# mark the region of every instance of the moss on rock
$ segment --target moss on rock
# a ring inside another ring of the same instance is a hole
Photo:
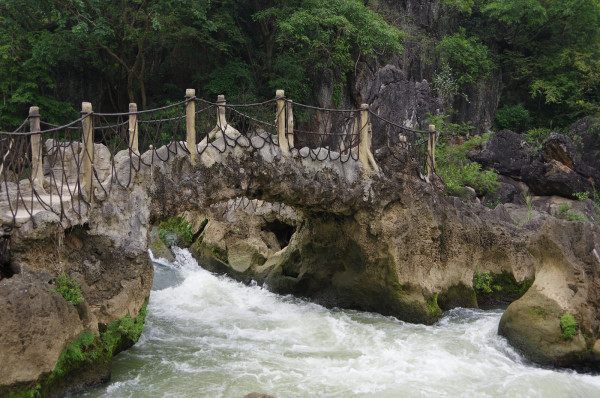
[[[474,289],[463,284],[461,283],[452,286],[445,291],[439,294],[437,302],[442,310],[445,311],[458,307],[471,308],[477,308],[477,297]]]
[[[147,301],[134,319],[127,315],[102,328],[99,336],[87,330],[83,332],[63,350],[53,371],[32,383],[21,383],[0,389],[0,396],[12,398],[60,397],[80,390],[90,385],[106,381],[110,378],[110,367],[112,358],[120,352],[129,348],[137,342],[142,332],[146,314]]]
[[[533,279],[528,279],[518,283],[512,274],[502,270],[502,273],[496,274],[487,272],[482,274],[489,276],[489,280],[486,281],[485,288],[475,289],[478,308],[488,309],[493,308],[501,308],[505,307],[516,300],[522,297],[532,285],[534,281]],[[474,277],[474,286],[476,286],[475,280],[477,273]]]
[[[576,367],[581,366],[586,366],[591,357],[584,338],[581,333],[574,334],[571,339],[565,339],[561,325],[561,317],[565,312],[556,302],[541,293],[533,287],[522,298],[512,303],[503,314],[498,329],[500,335],[504,336],[528,358],[543,365]]]

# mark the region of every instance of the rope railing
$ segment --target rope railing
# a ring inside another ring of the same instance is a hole
[[[266,101],[247,104],[227,104],[224,96],[219,96],[215,103],[196,97],[194,90],[188,89],[184,101],[157,108],[138,111],[136,104],[130,104],[129,112],[113,113],[94,112],[90,103],[83,103],[80,117],[62,126],[42,121],[37,107],[31,107],[29,115],[19,127],[11,132],[0,132],[0,221],[7,229],[31,219],[36,223],[35,214],[45,210],[54,213],[64,227],[84,223],[95,201],[104,201],[115,187],[128,188],[143,167],[150,167],[156,162],[167,162],[177,156],[189,156],[194,163],[208,152],[219,154],[236,147],[249,148],[259,151],[266,147],[277,148],[281,158],[309,159],[314,161],[361,162],[366,172],[380,172],[372,152],[384,145],[401,147],[430,174],[434,168],[435,132],[431,125],[429,131],[415,130],[382,118],[363,104],[360,109],[331,109],[296,103],[285,97],[283,90],[278,90],[275,97]]]

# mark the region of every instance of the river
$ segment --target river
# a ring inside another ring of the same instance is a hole
[[[305,397],[600,397],[600,376],[595,376],[541,368],[526,361],[497,334],[497,327],[502,311],[458,309],[447,312],[437,324],[430,326],[410,324],[372,313],[325,308],[293,297],[276,295],[258,286],[247,286],[201,269],[186,250],[176,250],[177,262],[155,264],[155,278],[143,334],[136,346],[114,358],[111,382],[81,393],[76,397],[241,397],[250,392],[268,393],[278,398]]]

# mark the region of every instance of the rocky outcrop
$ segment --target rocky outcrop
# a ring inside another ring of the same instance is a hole
[[[565,221],[531,209],[500,205],[493,210],[444,196],[441,182],[434,177],[431,182],[424,181],[418,167],[403,148],[386,145],[375,153],[381,172],[365,171],[359,161],[314,161],[295,152],[287,159],[274,144],[226,147],[219,137],[194,162],[184,153],[176,151],[177,143],[144,153],[141,160],[152,166],[139,165],[139,159],[120,156],[114,167],[120,181],[134,181],[127,189],[113,183],[110,197],[96,197],[85,225],[62,232],[58,218],[47,211],[36,214],[36,229],[28,222],[13,231],[11,265],[15,275],[2,281],[2,292],[18,290],[21,283],[30,283],[38,296],[20,295],[23,305],[36,306],[36,297],[45,297],[44,306],[52,305],[73,327],[65,335],[48,328],[48,335],[63,336],[38,346],[33,343],[38,334],[21,343],[20,333],[0,327],[4,341],[12,347],[21,344],[39,348],[38,356],[51,358],[80,330],[101,331],[110,323],[124,316],[136,316],[148,295],[153,275],[147,253],[150,225],[177,215],[205,212],[214,204],[235,202],[247,198],[257,204],[252,217],[261,207],[257,201],[281,203],[295,211],[294,218],[267,205],[258,218],[244,218],[226,208],[226,217],[209,214],[190,216],[198,240],[191,246],[199,258],[208,259],[208,267],[231,274],[240,279],[261,281],[277,292],[302,295],[329,306],[339,306],[379,312],[414,322],[432,323],[441,316],[441,307],[475,306],[473,277],[477,271],[512,274],[518,282],[535,278],[533,289],[559,305],[548,309],[551,317],[564,311],[576,315],[580,334],[587,336],[585,350],[573,348],[586,364],[596,366],[592,348],[600,337],[597,304],[599,232],[597,224]],[[63,271],[80,283],[86,305],[74,314],[50,289],[48,282]],[[32,366],[27,377],[3,369],[3,380],[32,385],[52,367],[51,361]],[[527,354],[536,359],[536,344],[519,343],[509,331],[521,329],[508,321],[501,331]],[[527,297],[513,306],[518,313],[536,304]],[[7,363],[16,363],[16,352],[2,345]],[[576,363],[550,355],[548,361],[568,367]],[[545,328],[540,319],[529,318],[529,329]],[[24,320],[11,326],[17,330],[29,330]],[[228,222],[238,217],[245,221],[236,228]],[[534,335],[518,334],[531,343]],[[556,336],[547,335],[546,341],[551,345]],[[170,158],[169,162],[151,161]]]
[[[418,129],[423,125],[429,114],[437,114],[443,107],[439,100],[433,96],[429,83],[425,80],[418,82],[409,81],[404,73],[399,69],[391,65],[388,65],[376,72],[370,84],[366,99],[372,111],[379,116],[398,125],[409,128]],[[373,147],[377,149],[386,144],[386,134],[376,134],[381,130],[374,128]]]
[[[596,269],[600,260],[593,252],[600,249],[599,230],[596,224],[558,219],[534,203],[531,208],[513,205],[501,205],[492,210],[482,206],[466,204],[455,198],[444,197],[438,180],[431,184],[421,180],[417,169],[399,148],[384,147],[375,154],[382,174],[357,177],[362,173],[352,163],[336,168],[325,163],[326,173],[317,173],[314,181],[308,182],[301,159],[280,160],[267,149],[257,150],[254,155],[233,150],[211,165],[211,181],[196,178],[185,197],[171,194],[174,190],[167,187],[154,193],[156,203],[170,202],[170,209],[186,209],[194,200],[200,208],[229,197],[245,196],[286,203],[297,211],[296,229],[287,245],[280,252],[268,253],[265,249],[267,238],[249,239],[236,223],[228,219],[208,220],[195,254],[203,265],[219,272],[225,272],[243,281],[255,280],[277,292],[301,295],[328,306],[339,306],[379,312],[414,322],[432,323],[440,316],[441,310],[459,306],[477,306],[477,301],[473,287],[473,277],[478,272],[513,275],[517,282],[534,280],[530,293],[510,306],[500,331],[530,358],[538,361],[543,356],[535,347],[555,344],[561,334],[559,314],[573,313],[579,324],[578,335],[570,342],[561,342],[570,352],[566,358],[580,358],[577,363],[554,354],[545,354],[543,362],[563,366],[577,366],[582,363],[596,368],[593,349],[600,325],[596,312]],[[547,309],[551,322],[546,326],[545,319],[529,318],[521,324],[508,321],[515,312],[530,311],[540,298],[557,302]],[[234,177],[241,163],[250,162],[252,170],[262,170],[260,162],[267,159],[277,165],[258,175]],[[181,182],[180,166],[161,170],[169,177],[160,180]],[[532,333],[510,332],[524,326],[519,325],[526,325]],[[587,336],[586,345],[579,344],[583,332]],[[166,215],[162,207],[156,207],[156,214]],[[555,205],[539,202],[539,206],[550,206],[551,212]],[[211,186],[210,197],[202,186]],[[552,334],[540,332],[552,327]],[[232,249],[234,254],[232,265],[229,258]]]
[[[149,206],[141,203],[149,197],[143,188],[122,189],[115,185],[110,202],[96,203],[101,210],[82,213],[81,225],[64,230],[57,215],[47,211],[36,213],[32,220],[14,229],[10,238],[10,259],[8,263],[12,276],[0,281],[0,300],[2,307],[0,326],[0,354],[5,365],[0,370],[0,396],[42,386],[43,396],[61,396],[66,392],[108,379],[110,368],[107,357],[133,344],[114,335],[115,342],[122,341],[107,354],[99,334],[105,332],[110,325],[125,317],[135,318],[148,300],[153,276],[153,269],[147,253],[147,231]],[[95,334],[99,352],[93,361],[82,363],[90,369],[73,368],[58,375],[54,373],[60,354],[83,332]],[[54,281],[62,273],[78,283],[84,301],[75,306],[53,290],[58,289]],[[73,378],[74,373],[82,377]]]
[[[540,196],[550,196],[557,195],[569,198],[573,197],[573,193],[593,192],[593,187],[599,182],[596,178],[599,171],[596,160],[584,160],[569,137],[555,133],[543,142],[542,146],[537,151],[533,148],[518,134],[508,130],[497,132],[493,137],[481,150],[473,151],[468,154],[469,159],[477,162],[486,168],[494,169],[498,173],[506,178],[500,180],[499,193],[490,196],[493,200],[500,199],[503,203],[521,201],[515,193],[523,191],[524,187],[517,182],[525,183],[527,191]]]
[[[503,130],[494,134],[493,138],[479,151],[474,151],[468,154],[470,160],[477,162],[486,168],[490,168],[503,175],[520,179],[522,169],[530,164],[532,159],[532,153],[528,151],[524,145],[520,135],[510,130]]]
[[[17,385],[36,380],[41,374],[52,372],[63,349],[83,331],[83,325],[75,307],[63,299],[60,294],[50,292],[48,283],[52,278],[50,274],[41,274],[25,271],[0,282],[0,305],[2,309],[2,321],[0,325],[0,349],[3,361],[0,377],[0,386]]]
[[[524,167],[521,171],[523,179],[535,194],[540,195],[558,195],[567,197],[571,197],[573,193],[582,192],[591,192],[593,189],[593,179],[589,179],[593,173],[590,167],[582,163],[571,140],[565,136],[557,134],[552,134],[543,144],[538,154],[535,159],[531,164]],[[585,171],[586,176],[577,171]]]

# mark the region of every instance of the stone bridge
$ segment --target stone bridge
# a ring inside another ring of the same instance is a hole
[[[6,277],[0,283],[0,296],[5,314],[0,330],[0,350],[8,370],[0,376],[0,386],[29,382],[52,370],[62,349],[83,330],[97,332],[122,316],[136,316],[149,295],[153,271],[148,254],[148,239],[151,225],[184,212],[237,198],[257,199],[291,206],[300,214],[293,237],[270,268],[252,269],[232,275],[267,282],[272,290],[305,296],[326,305],[375,311],[409,321],[430,323],[440,318],[441,311],[457,307],[478,307],[472,276],[481,271],[514,277],[515,284],[533,280],[533,286],[507,309],[499,329],[517,347],[537,362],[564,366],[597,365],[600,353],[600,333],[598,273],[600,232],[595,224],[561,220],[538,212],[528,224],[515,223],[511,207],[500,206],[493,210],[444,196],[442,183],[432,172],[433,156],[420,157],[420,152],[433,154],[434,132],[418,132],[380,120],[367,107],[350,111],[325,110],[292,103],[279,92],[275,100],[243,106],[226,105],[223,98],[213,104],[198,99],[188,90],[186,101],[148,113],[135,111],[116,115],[96,113],[85,103],[81,119],[65,126],[49,126],[45,134],[57,134],[42,143],[40,134],[15,133],[3,138],[2,204],[4,234],[2,270]],[[85,301],[76,308],[51,291],[49,283],[63,271],[79,282]],[[566,313],[576,314],[580,333],[571,341],[563,340],[559,317]],[[383,136],[381,148],[370,148],[370,134]],[[23,160],[12,155],[17,148],[33,154]],[[35,108],[29,120],[35,133],[37,123]]]

